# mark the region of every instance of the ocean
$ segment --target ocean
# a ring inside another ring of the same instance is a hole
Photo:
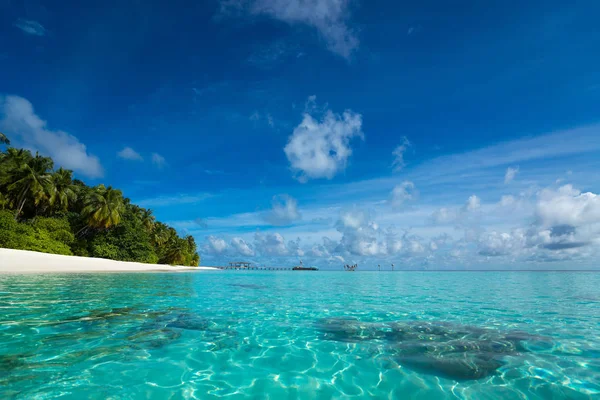
[[[600,399],[600,272],[390,272],[205,271],[182,273],[0,275],[0,398],[7,399],[351,399]]]

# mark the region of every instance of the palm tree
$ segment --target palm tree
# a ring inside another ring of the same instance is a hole
[[[52,176],[50,190],[49,204],[52,206],[58,205],[62,210],[67,211],[69,204],[77,200],[77,195],[75,186],[73,185],[72,176],[72,171],[59,168]]]
[[[5,183],[4,181],[8,179],[11,172],[20,168],[27,163],[33,158],[30,151],[21,149],[9,148],[4,152],[0,153],[0,172],[2,172],[0,178],[4,178],[0,183],[0,184]]]
[[[10,169],[7,179],[7,192],[11,205],[17,208],[16,218],[20,215],[24,207],[28,200],[33,200],[33,204],[37,206],[47,198],[47,194],[48,188],[51,182],[51,170],[53,166],[51,158],[43,157],[36,153],[36,156],[31,159],[26,163],[17,168]]]
[[[127,203],[130,199],[125,199],[128,211],[130,211],[136,219],[140,221],[147,231],[148,232],[152,232],[154,228],[155,218],[152,214],[151,210],[140,207],[134,204]]]
[[[152,234],[152,238],[156,246],[160,247],[166,244],[171,238],[171,233],[166,225],[160,222],[154,224],[154,229]]]
[[[81,212],[87,219],[88,226],[92,228],[105,229],[109,228],[115,225],[119,224],[125,211],[125,207],[123,199],[122,192],[111,187],[105,188],[104,185],[99,185],[90,192],[84,201],[85,206]]]
[[[10,141],[7,137],[6,135],[1,132],[0,133],[0,144],[3,144],[10,145]]]
[[[176,237],[174,241],[170,242],[166,252],[164,261],[169,264],[174,265],[184,265],[186,262],[186,256],[188,248],[188,244],[186,240],[178,238]]]
[[[152,210],[146,209],[141,209],[141,213],[140,215],[142,223],[148,232],[152,232],[154,230],[155,222],[155,218],[152,214]]]

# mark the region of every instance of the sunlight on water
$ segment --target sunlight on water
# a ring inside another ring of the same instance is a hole
[[[107,274],[27,276],[0,276],[0,398],[51,398],[188,399],[233,398],[300,399],[359,398],[489,399],[496,398],[583,399],[600,397],[600,273],[537,273],[423,272],[372,273],[230,272],[166,274]]]

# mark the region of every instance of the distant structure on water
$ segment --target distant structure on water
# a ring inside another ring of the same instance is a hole
[[[300,261],[300,265],[293,267],[292,270],[297,271],[317,271],[318,269],[318,268],[314,266],[304,267],[302,261]]]
[[[355,271],[358,266],[357,264],[351,265],[346,264],[345,266],[344,264],[344,270],[347,271]]]
[[[243,262],[237,261],[239,262],[230,262],[229,264],[229,268],[245,269],[249,269],[251,267],[251,263],[249,262]]]

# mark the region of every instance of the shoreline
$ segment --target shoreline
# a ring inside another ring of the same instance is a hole
[[[161,264],[149,264],[134,262],[118,261],[106,259],[86,257],[58,255],[31,251],[0,248],[0,274],[55,273],[101,273],[105,272],[109,273],[114,272],[180,272],[203,271],[217,271],[217,268],[207,267],[201,267],[173,266]]]

